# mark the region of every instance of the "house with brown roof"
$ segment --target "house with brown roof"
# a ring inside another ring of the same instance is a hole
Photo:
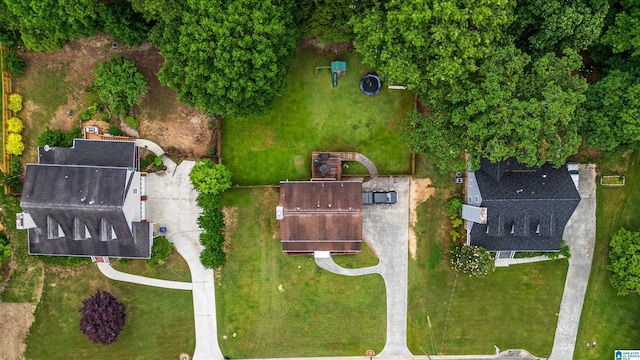
[[[290,255],[306,255],[327,256],[331,254],[354,254],[361,251],[363,215],[362,192],[362,183],[358,181],[333,181],[314,180],[310,181],[286,181],[280,183],[280,202],[276,209],[276,216],[280,223],[280,229],[283,251]]]

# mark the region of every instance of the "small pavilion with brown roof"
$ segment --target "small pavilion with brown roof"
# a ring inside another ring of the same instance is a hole
[[[280,203],[276,210],[276,218],[280,220],[281,240],[283,247],[283,251],[290,255],[307,255],[319,252],[326,254],[354,254],[361,251],[363,214],[362,195],[362,183],[358,181],[312,180],[314,181],[291,181],[281,182],[280,191]]]

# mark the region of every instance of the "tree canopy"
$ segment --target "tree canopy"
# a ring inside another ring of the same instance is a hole
[[[117,54],[107,61],[100,63],[98,68],[94,72],[95,79],[91,86],[98,94],[101,100],[106,103],[115,115],[125,115],[129,110],[131,106],[140,102],[140,97],[147,89],[147,79],[138,71],[134,61],[125,60],[121,55]]]
[[[610,244],[611,249],[609,255],[611,262],[606,268],[612,272],[611,280],[613,287],[617,290],[619,295],[626,295],[628,291],[637,291],[640,287],[640,232],[632,231],[622,228],[612,236]]]
[[[185,4],[181,16],[166,22],[160,21],[152,33],[152,38],[166,61],[159,73],[159,80],[176,90],[180,101],[199,108],[208,113],[222,113],[228,115],[249,115],[263,112],[284,89],[287,70],[287,62],[293,55],[298,37],[297,27],[294,21],[294,4],[292,0],[238,0],[222,1],[194,0]]]
[[[66,41],[95,34],[104,31],[110,32],[114,37],[130,45],[138,45],[145,39],[148,31],[148,25],[140,15],[134,11],[126,0],[103,1],[95,0],[4,0],[0,5],[0,30],[3,38],[12,39],[15,43],[15,34],[19,34],[24,45],[36,51],[56,50],[63,46]]]
[[[208,159],[202,159],[197,161],[190,172],[189,177],[195,189],[200,192],[206,194],[220,194],[231,186],[231,173],[225,165],[217,164]]]
[[[512,25],[514,34],[517,38],[517,43],[521,49],[536,57],[545,53],[558,51],[568,48],[579,50],[585,49],[599,40],[609,8],[608,2],[604,0],[587,1],[583,0],[552,1],[546,0],[518,0],[515,11],[516,19]]]
[[[604,150],[613,150],[620,147],[638,147],[640,143],[640,76],[633,73],[613,69],[606,77],[590,86],[587,95],[587,100],[582,108],[580,116],[583,120],[583,129],[586,133],[588,144]]]
[[[614,53],[630,52],[633,55],[640,55],[640,0],[621,0],[614,2],[617,4],[611,9],[617,11],[614,18],[614,22],[607,29],[602,39],[602,42],[612,47]]]
[[[113,295],[106,291],[102,290],[98,290],[94,295],[86,299],[82,300],[83,306],[78,310],[81,314],[80,325],[81,332],[87,336],[89,340],[97,344],[109,345],[117,341],[118,336],[124,326],[126,317],[125,310],[125,306],[116,299]]]
[[[419,0],[391,0],[352,18],[352,23],[355,36],[354,44],[356,51],[362,54],[364,63],[377,70],[388,83],[404,85],[409,89],[424,95],[430,86],[440,83],[452,84],[467,77],[469,73],[477,71],[481,61],[490,55],[496,45],[507,40],[506,26],[510,24],[513,14],[513,2],[505,0],[461,0],[451,1],[439,0],[427,2]]]
[[[405,138],[416,151],[432,155],[441,169],[461,168],[460,151],[466,147],[471,161],[477,164],[482,156],[495,162],[515,156],[520,163],[532,166],[550,162],[559,165],[564,164],[566,157],[576,152],[581,140],[578,131],[579,127],[575,118],[577,107],[585,100],[586,80],[572,74],[580,65],[580,56],[568,49],[563,57],[550,53],[533,62],[529,56],[512,46],[495,49],[475,73],[453,85],[433,87],[425,101],[429,108],[425,115],[413,113],[406,122],[407,130]]]

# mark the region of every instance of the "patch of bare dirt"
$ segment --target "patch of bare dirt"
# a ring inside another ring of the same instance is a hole
[[[417,178],[411,180],[410,186],[409,205],[410,212],[409,215],[409,251],[412,259],[416,259],[417,247],[417,243],[415,231],[415,226],[417,219],[416,207],[425,201],[436,192],[434,187],[430,187],[432,181],[428,178]]]
[[[49,67],[66,67],[67,71],[66,81],[72,84],[72,91],[69,96],[67,103],[57,109],[49,127],[66,130],[81,124],[80,115],[82,111],[93,104],[85,104],[88,86],[94,79],[92,73],[97,67],[99,62],[106,61],[116,54],[121,54],[124,58],[135,62],[139,71],[148,79],[148,90],[141,98],[141,103],[133,108],[133,115],[140,121],[140,137],[154,141],[165,149],[172,147],[177,151],[193,157],[199,157],[207,154],[207,149],[216,144],[210,144],[212,131],[209,127],[207,117],[199,110],[178,102],[176,92],[170,88],[162,85],[157,78],[157,74],[164,61],[158,50],[149,44],[144,44],[139,47],[118,46],[116,49],[112,47],[113,40],[109,35],[101,34],[89,38],[70,42],[58,51],[37,53],[27,50],[20,54],[28,65],[45,64]],[[25,99],[25,108],[21,114],[27,119],[32,111],[37,111],[32,104],[30,109],[28,99]],[[112,125],[117,125],[117,119],[111,119]],[[67,110],[72,110],[72,116],[68,115]]]
[[[329,43],[325,43],[319,42],[317,37],[306,38],[302,43],[302,45],[310,46],[322,52],[327,53],[332,53],[336,55],[350,51],[354,49],[353,42],[348,42],[334,43],[336,42]]]
[[[24,359],[23,354],[26,348],[24,341],[28,333],[30,327],[34,320],[35,305],[28,303],[8,303],[0,302],[0,334],[3,334],[0,338],[0,358],[4,360],[13,360]]]

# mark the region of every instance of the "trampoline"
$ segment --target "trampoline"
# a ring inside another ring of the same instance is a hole
[[[380,91],[381,87],[381,80],[376,74],[370,73],[363,77],[360,83],[360,88],[363,93],[369,96],[375,95]]]

